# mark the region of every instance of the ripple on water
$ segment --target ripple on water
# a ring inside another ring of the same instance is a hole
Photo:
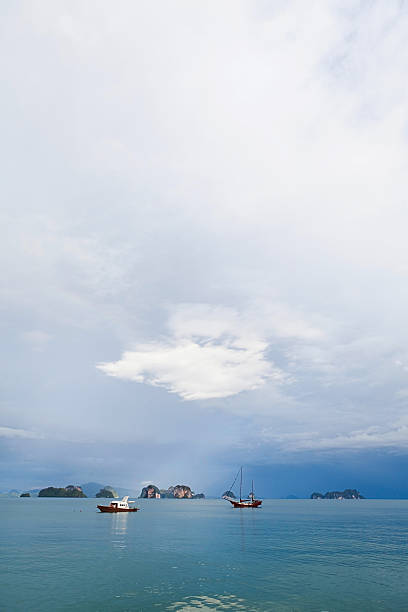
[[[169,610],[188,612],[190,610],[237,610],[254,611],[257,609],[249,602],[233,595],[216,595],[211,597],[203,595],[201,596],[192,596],[186,597],[179,601],[172,603],[165,608]]]
[[[276,601],[269,601],[259,605],[255,602],[230,594],[228,595],[216,595],[208,596],[204,595],[196,596],[189,596],[168,605],[165,609],[169,611],[180,612],[187,612],[195,610],[232,610],[250,612],[264,612],[268,611],[279,612],[302,612],[303,608],[297,606],[289,605]],[[327,610],[321,610],[317,609],[317,612],[330,612]]]

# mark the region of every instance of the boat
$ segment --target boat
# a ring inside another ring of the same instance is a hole
[[[235,478],[233,485],[230,488],[230,492],[233,487],[237,479],[239,472],[240,474],[240,493],[239,500],[228,496],[224,496],[223,498],[230,502],[234,508],[257,508],[262,505],[262,500],[255,499],[253,481],[252,482],[251,492],[249,493],[248,498],[244,499],[242,497],[242,467],[241,467]]]
[[[132,500],[128,501],[130,496],[125,496],[120,500],[116,500],[111,502],[109,506],[97,505],[97,507],[101,512],[106,513],[129,512],[135,512],[139,510],[139,508],[133,508],[129,507],[129,503],[135,503]]]

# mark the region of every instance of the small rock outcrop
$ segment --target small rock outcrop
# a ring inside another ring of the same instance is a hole
[[[113,487],[109,486],[106,486],[103,488],[112,493],[114,498],[119,498],[119,494],[117,492]]]
[[[172,487],[174,486],[169,487],[168,491],[170,495],[168,496],[173,497],[179,499],[191,499],[193,496],[193,492],[192,492],[190,487],[186,485],[175,485],[177,486]]]
[[[192,491],[190,487],[186,485],[181,485],[179,484],[174,486],[169,487],[165,494],[165,497],[179,499],[205,499],[205,495],[202,493],[196,494]]]
[[[140,495],[139,498],[149,498],[149,499],[161,497],[160,491],[158,487],[152,484],[150,484],[145,487],[143,487]]]
[[[313,492],[310,497],[310,499],[366,499],[359,492],[358,490],[354,489],[346,489],[343,491],[330,491],[324,494],[316,492]]]
[[[38,497],[59,497],[80,498],[84,498],[88,497],[82,491],[81,487],[72,485],[67,485],[69,486],[61,488],[57,487],[48,487],[39,491]]]
[[[97,498],[117,498],[118,496],[115,490],[110,487],[104,487],[94,496]]]
[[[30,493],[26,492],[27,493],[23,493],[19,496],[22,497],[31,497]]]
[[[228,490],[222,494],[221,498],[225,498],[229,497],[233,499],[236,499],[236,497],[234,493],[232,491]]]

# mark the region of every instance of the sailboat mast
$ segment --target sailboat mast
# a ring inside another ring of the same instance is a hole
[[[240,502],[242,499],[242,467],[241,465],[240,476]]]
[[[253,481],[252,479],[251,494],[252,502],[254,499],[254,488]]]

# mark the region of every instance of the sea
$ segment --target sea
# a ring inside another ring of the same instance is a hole
[[[260,509],[235,509],[225,500],[136,500],[141,512],[126,514],[102,514],[96,509],[97,499],[1,498],[0,503],[1,527],[0,576],[0,610],[5,611],[136,611],[163,610],[174,611],[211,610],[296,612],[389,611],[408,611],[408,501],[366,500],[265,500]]]

